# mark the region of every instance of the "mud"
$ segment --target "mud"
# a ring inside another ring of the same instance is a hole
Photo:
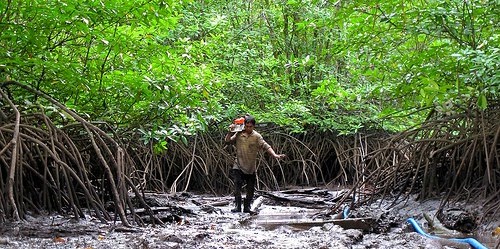
[[[158,206],[168,205],[184,211],[174,213],[163,208],[157,214],[167,222],[163,225],[149,225],[142,227],[122,227],[119,221],[103,223],[87,215],[86,219],[76,221],[70,217],[58,215],[29,215],[24,221],[4,224],[0,230],[0,248],[135,248],[253,248],[350,248],[354,249],[371,248],[471,248],[466,244],[452,244],[438,240],[426,238],[415,232],[405,219],[412,216],[421,224],[423,229],[431,233],[432,231],[423,215],[427,213],[430,217],[434,217],[440,201],[418,202],[411,200],[390,208],[385,201],[378,201],[368,206],[360,207],[350,211],[348,218],[372,217],[375,222],[369,229],[350,229],[328,222],[328,217],[321,215],[331,204],[337,192],[330,192],[324,196],[299,196],[303,199],[324,198],[310,208],[305,205],[293,205],[295,202],[277,201],[260,195],[254,202],[252,208],[258,214],[234,213],[230,212],[232,205],[232,197],[228,196],[221,197],[189,194],[176,195],[158,194],[150,194]],[[472,236],[489,248],[495,248],[500,238],[492,233],[500,224],[500,220],[496,218],[482,224],[471,234],[447,234],[451,236]],[[467,206],[479,212],[481,207]]]

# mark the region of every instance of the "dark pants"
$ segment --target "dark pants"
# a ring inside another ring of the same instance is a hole
[[[244,182],[246,182],[246,197],[245,199],[247,203],[251,202],[254,196],[255,187],[256,181],[256,174],[247,174],[243,173],[240,169],[231,169],[230,173],[233,179],[235,185],[234,194],[235,198],[241,198],[241,194],[243,183]]]

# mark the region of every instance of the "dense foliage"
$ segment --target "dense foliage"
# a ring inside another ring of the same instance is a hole
[[[445,201],[456,195],[468,200],[484,197],[485,214],[499,214],[500,116],[500,65],[499,2],[494,0],[354,1],[301,0],[274,1],[101,0],[0,0],[0,157],[0,223],[10,218],[22,219],[28,210],[63,211],[70,207],[75,216],[84,217],[83,208],[91,208],[102,221],[112,220],[108,209],[113,209],[124,223],[128,220],[126,209],[134,210],[137,200],[144,209],[149,206],[140,196],[139,190],[170,192],[193,189],[216,193],[229,191],[231,184],[228,172],[234,161],[232,148],[222,142],[228,123],[239,115],[252,112],[258,121],[278,124],[259,127],[259,131],[278,152],[286,152],[286,161],[259,158],[258,188],[275,189],[289,185],[349,185],[350,189],[332,210],[336,210],[360,190],[368,190],[375,196],[402,196],[419,191],[421,198],[446,193]]]
[[[498,31],[500,8],[498,1],[351,1],[301,0],[275,1],[188,1],[156,0],[122,1],[9,0],[0,2],[0,81],[12,79],[47,93],[67,106],[93,120],[104,120],[124,129],[141,129],[146,140],[164,141],[169,139],[186,141],[185,136],[212,128],[223,128],[237,115],[250,112],[261,122],[273,122],[299,133],[314,129],[350,134],[363,129],[401,130],[419,124],[432,112],[452,113],[458,108],[487,108],[490,101],[498,101],[500,90],[500,35]],[[20,89],[10,89],[17,100],[28,104],[39,104],[37,98]],[[62,122],[69,122],[71,118],[48,103],[42,103]],[[160,150],[167,144],[163,142],[157,145]]]

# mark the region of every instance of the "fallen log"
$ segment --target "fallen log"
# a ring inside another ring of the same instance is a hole
[[[254,219],[252,223],[256,225],[262,226],[273,229],[277,227],[285,225],[290,226],[301,229],[307,229],[314,226],[322,226],[326,224],[332,224],[337,225],[345,229],[359,229],[365,232],[371,231],[375,223],[375,219],[368,217],[364,218],[356,218],[342,219],[320,220],[289,219]]]
[[[207,205],[215,207],[224,206],[226,206],[232,203],[234,201],[230,200],[224,200],[222,201],[213,202],[206,204],[197,204],[195,203],[197,205]],[[194,201],[192,202],[194,203]]]
[[[283,202],[287,202],[295,204],[305,204],[304,208],[305,207],[310,208],[320,208],[325,205],[327,203],[323,200],[312,199],[300,198],[293,198],[287,197],[277,194],[272,193],[265,191],[257,190],[259,191],[255,191],[260,195],[276,201]]]
[[[281,193],[286,194],[290,194],[309,195],[313,195],[327,197],[332,195],[327,191],[329,190],[318,188],[309,188],[307,189],[295,189],[283,190],[279,192]]]
[[[154,213],[163,212],[169,212],[174,213],[178,215],[189,214],[194,214],[194,212],[192,210],[177,206],[164,206],[162,207],[153,207],[149,208],[149,210],[145,208],[138,208],[134,210],[137,215],[143,214],[148,212],[151,211]],[[127,214],[129,214],[129,212],[127,209]]]

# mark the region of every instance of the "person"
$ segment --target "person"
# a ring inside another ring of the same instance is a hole
[[[258,151],[262,150],[265,151],[273,157],[280,160],[286,156],[283,154],[276,154],[272,147],[264,140],[261,134],[254,130],[256,122],[254,117],[247,114],[244,118],[244,130],[240,132],[231,132],[233,124],[229,127],[230,132],[226,133],[225,140],[226,142],[235,144],[236,150],[236,156],[234,164],[231,170],[230,174],[234,182],[234,186],[235,208],[230,211],[235,212],[241,212],[242,197],[241,195],[243,182],[246,182],[246,197],[243,201],[243,212],[248,213],[253,213],[250,208],[250,206],[254,196],[254,190],[256,182],[257,160]]]

